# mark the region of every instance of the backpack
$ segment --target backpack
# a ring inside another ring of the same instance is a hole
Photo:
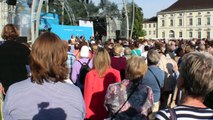
[[[81,65],[80,71],[79,74],[79,79],[80,83],[84,85],[86,75],[90,70],[90,68],[88,64],[89,64],[90,60],[90,58],[86,64],[86,62],[82,63],[78,60],[78,61]]]

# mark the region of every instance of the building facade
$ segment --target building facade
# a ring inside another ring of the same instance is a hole
[[[204,38],[213,40],[213,0],[178,0],[177,2],[165,9],[157,13],[157,30],[156,38],[169,39],[190,39],[195,38],[202,39]],[[146,26],[144,23],[144,29],[147,31],[149,29],[145,28],[145,26]],[[146,37],[146,38],[150,38],[148,33]]]
[[[158,25],[157,22],[157,17],[152,17],[152,18],[145,20],[143,24],[143,27],[146,32],[146,37],[144,38],[153,39],[157,38],[158,31],[157,30],[158,27],[156,26]]]

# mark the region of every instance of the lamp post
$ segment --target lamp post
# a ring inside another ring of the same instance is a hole
[[[46,13],[49,13],[49,0],[46,0]]]
[[[132,0],[132,5],[133,3],[132,8],[133,6],[132,12],[133,10],[132,14],[133,12],[132,19],[132,23],[131,28],[130,39],[132,39],[133,31],[135,18],[135,5],[134,0]]]
[[[31,13],[31,38],[32,44],[35,40],[35,38],[37,38],[39,34],[39,28],[40,20],[40,16],[41,10],[43,3],[44,0],[39,0],[39,3],[38,0],[32,0]]]
[[[39,30],[40,20],[40,16],[41,10],[43,3],[44,0],[39,0],[38,8],[36,14],[36,31],[35,38],[37,38],[39,34]]]
[[[65,5],[65,1],[63,0],[59,0],[61,1],[62,9],[62,14],[61,12],[62,16],[62,25],[64,25],[64,13]]]
[[[126,21],[126,38],[128,41],[129,37],[129,22],[128,15],[128,11],[126,3],[126,0],[122,0],[123,2],[124,10]]]

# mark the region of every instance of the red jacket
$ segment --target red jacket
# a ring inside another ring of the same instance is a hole
[[[112,83],[119,82],[121,81],[120,75],[119,71],[116,70],[110,67],[106,72],[104,75],[104,77],[99,77],[98,72],[94,69],[87,73],[85,80],[84,91],[84,97],[86,108],[86,117],[87,119],[96,120],[103,120],[103,119],[108,117],[108,113],[105,108],[104,106],[104,102],[105,96],[107,89],[108,85]]]

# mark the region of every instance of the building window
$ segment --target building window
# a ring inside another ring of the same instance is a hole
[[[162,27],[166,26],[165,25],[165,20],[162,20]]]
[[[153,34],[154,36],[156,33],[154,29]]]
[[[192,15],[192,13],[189,13],[189,15]]]
[[[207,13],[208,14],[210,14],[209,10]]]
[[[175,38],[175,32],[172,30],[170,30],[169,35],[170,38]]]
[[[153,25],[154,29],[156,27],[154,23]]]
[[[182,31],[179,32],[179,37],[182,38],[183,34],[182,36]]]
[[[151,28],[151,24],[149,24],[149,28]]]
[[[201,15],[200,11],[199,13],[198,11],[198,15]]]
[[[210,25],[210,17],[207,17],[207,25]]]
[[[173,14],[169,15],[172,17],[173,17]]]
[[[193,34],[191,30],[189,33],[189,37],[192,38],[193,36]]]
[[[179,19],[179,26],[182,26],[182,19]]]
[[[201,39],[201,31],[198,31],[198,38]]]
[[[182,16],[182,13],[180,13],[179,16]]]
[[[201,25],[201,18],[198,18],[198,25]]]
[[[151,31],[149,31],[149,35],[151,35]]]
[[[146,29],[147,25],[147,24],[145,24],[144,26]]]
[[[162,38],[165,38],[165,32],[162,32]]]
[[[170,20],[170,26],[173,26],[174,22],[173,24],[173,20]]]
[[[191,18],[189,18],[189,25],[192,26],[193,24],[193,19]]]
[[[207,31],[207,39],[210,39],[210,31]]]

